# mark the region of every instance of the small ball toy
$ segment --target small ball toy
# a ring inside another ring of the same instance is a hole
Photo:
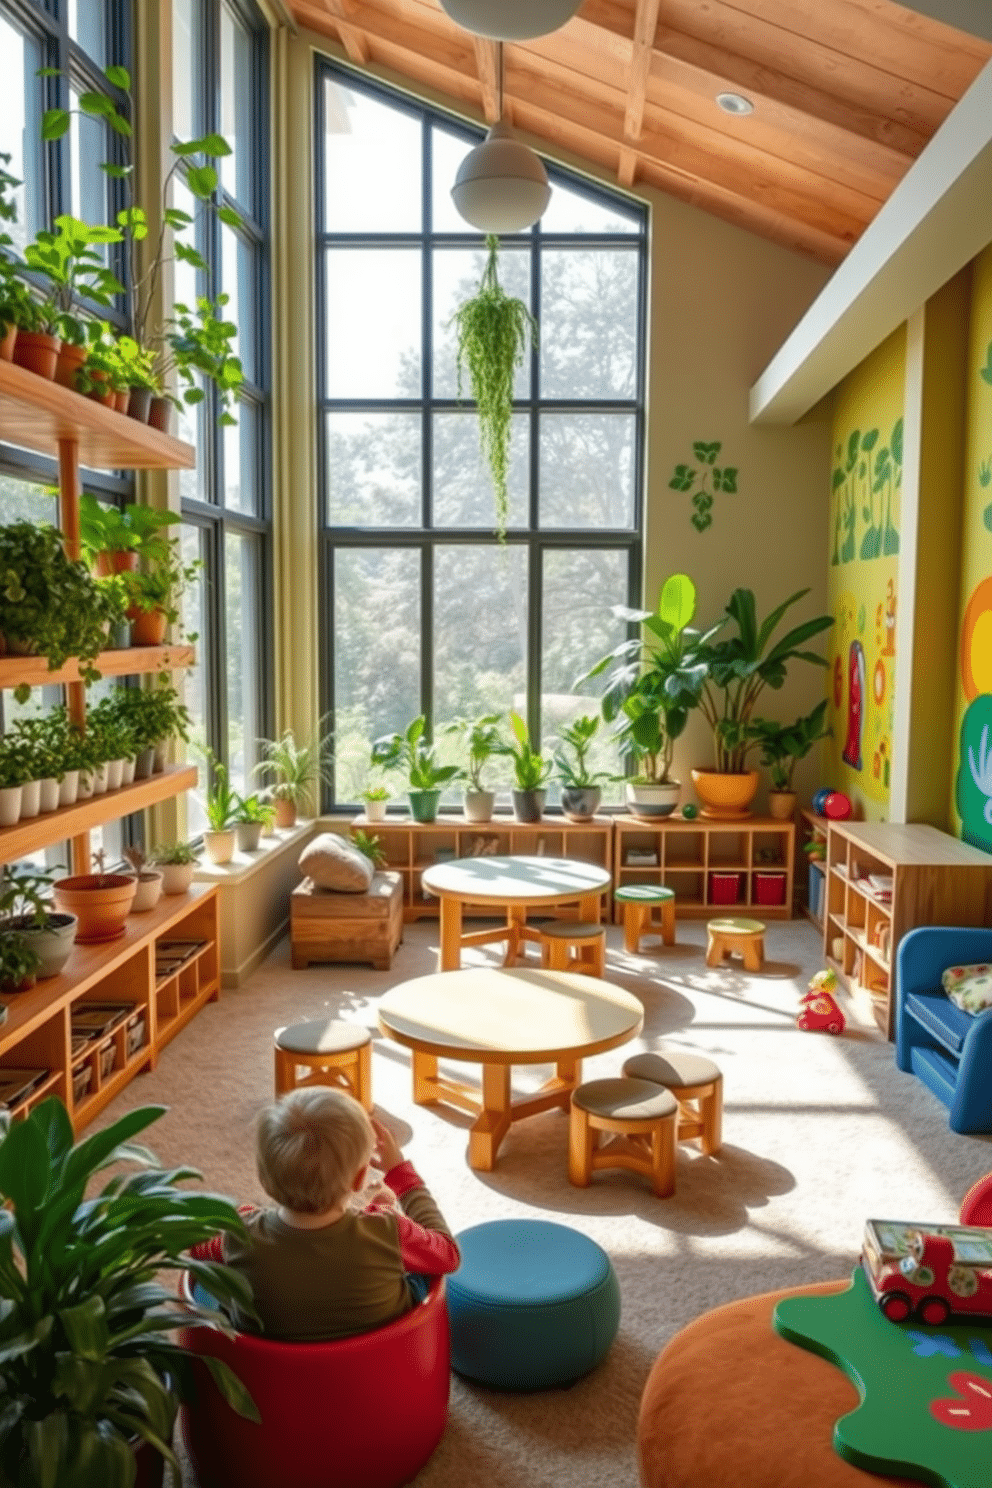
[[[824,807],[827,797],[833,793],[832,787],[824,787],[817,791],[812,798],[812,807],[813,811],[820,815],[824,815]]]
[[[833,820],[846,820],[851,816],[853,807],[850,799],[845,793],[833,791],[828,794],[822,809],[824,815]]]
[[[698,809],[696,805],[692,803],[687,803],[681,807],[681,814],[684,820],[692,820],[696,818],[698,813]]]

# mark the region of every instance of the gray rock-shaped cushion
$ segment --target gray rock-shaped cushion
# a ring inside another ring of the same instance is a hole
[[[314,838],[301,852],[298,863],[301,870],[318,888],[350,893],[366,893],[370,887],[374,871],[371,861],[352,844],[335,833],[323,833]]]

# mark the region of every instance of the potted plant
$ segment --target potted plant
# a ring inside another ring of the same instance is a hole
[[[760,764],[770,769],[772,788],[769,792],[769,815],[778,820],[787,820],[794,816],[796,797],[792,787],[792,778],[796,763],[807,756],[816,742],[830,735],[831,729],[823,725],[828,703],[825,698],[806,716],[784,725],[761,719],[755,721],[756,740],[761,750]]]
[[[137,503],[119,507],[99,500],[89,492],[83,492],[80,498],[80,539],[83,556],[98,576],[137,569],[141,560],[153,564],[169,558],[172,544],[165,529],[180,522],[181,518],[177,513]]]
[[[23,786],[28,774],[22,751],[9,740],[3,737],[0,741],[0,827],[14,826],[20,819],[23,794]]]
[[[236,794],[233,822],[234,826],[236,847],[239,852],[253,852],[258,850],[264,825],[275,820],[275,807],[262,801],[256,793],[245,797]]]
[[[56,906],[61,912],[76,915],[78,922],[76,939],[79,944],[99,943],[117,939],[125,933],[127,917],[131,909],[137,886],[136,878],[128,874],[103,872],[103,852],[92,855],[97,872],[69,876],[54,880],[53,891]]]
[[[476,720],[460,719],[453,721],[448,727],[448,731],[458,733],[466,742],[468,754],[463,802],[465,820],[475,823],[491,822],[495,803],[495,792],[489,790],[483,785],[482,771],[488,760],[499,752],[503,741],[498,727],[500,720],[500,714],[488,714]]]
[[[333,759],[332,740],[324,731],[325,719],[318,722],[317,737],[314,743],[298,743],[292,730],[285,730],[276,740],[262,739],[258,741],[263,757],[255,769],[257,773],[272,780],[269,791],[276,807],[276,827],[291,828],[296,824],[298,812],[310,805],[310,789],[326,779]]]
[[[502,743],[497,752],[511,757],[513,761],[515,787],[511,792],[514,814],[518,822],[536,822],[541,819],[546,795],[545,784],[553,769],[553,760],[545,758],[531,747],[527,725],[521,715],[511,709],[509,717],[513,738],[508,742]]]
[[[147,865],[145,852],[136,846],[123,849],[123,856],[132,868],[137,881],[137,885],[130,913],[148,912],[156,906],[163,891],[163,873],[156,868]]]
[[[0,229],[0,359],[11,361],[18,328],[18,308],[28,296],[26,288],[17,273],[9,252],[14,246],[12,236]],[[16,204],[10,194],[22,183],[5,169],[11,162],[10,152],[0,151],[0,222],[16,222]]]
[[[383,784],[370,786],[360,793],[360,798],[364,804],[364,814],[369,822],[382,822],[385,818],[387,805],[390,795],[389,789]]]
[[[37,976],[43,979],[55,976],[61,972],[71,954],[77,927],[75,915],[57,912],[51,898],[53,876],[51,871],[5,865],[0,876],[0,933],[15,932],[23,937],[37,957]]]
[[[600,710],[607,721],[616,723],[615,736],[621,755],[634,765],[635,773],[625,784],[627,804],[632,814],[650,817],[669,816],[679,801],[681,782],[670,777],[675,742],[685,729],[691,710],[697,706],[706,671],[700,648],[715,634],[715,628],[702,635],[689,627],[695,612],[695,588],[688,576],[675,573],[662,586],[656,611],[645,611],[616,606],[612,612],[619,618],[639,623],[641,633],[621,643],[580,679],[576,686],[607,672]]]
[[[376,871],[386,867],[388,860],[380,839],[377,835],[353,827],[350,831],[350,839],[355,847],[371,862]]]
[[[29,297],[21,303],[13,361],[47,379],[55,378],[63,341],[81,347],[87,340],[87,322],[76,313],[76,305],[84,300],[110,310],[117,296],[125,293],[124,286],[106,266],[100,251],[105,245],[120,241],[121,234],[117,228],[88,224],[66,213],[55,219],[55,231],[40,230],[23,251],[26,269],[48,281],[48,291],[40,301]],[[70,386],[81,358],[73,357],[65,362],[61,380]]]
[[[112,573],[107,576],[97,579],[98,586],[104,596],[108,615],[106,639],[107,650],[130,649],[132,642],[132,623],[127,614],[130,604],[130,594],[122,573]]]
[[[508,479],[514,372],[522,364],[530,336],[537,340],[537,324],[522,300],[505,294],[498,280],[499,237],[486,235],[487,263],[476,295],[461,305],[451,319],[457,330],[457,364],[458,394],[461,398],[463,377],[467,369],[473,398],[476,402],[479,422],[480,444],[492,476],[496,509],[496,531],[501,542],[505,539],[508,510]]]
[[[9,652],[22,655],[40,654],[47,658],[51,670],[61,667],[69,657],[78,657],[83,680],[98,680],[100,674],[94,664],[104,645],[108,612],[107,603],[84,563],[67,559],[59,531],[48,524],[19,522],[0,527],[0,630]],[[26,686],[14,690],[19,701],[26,701],[31,689]]]
[[[199,856],[192,841],[177,841],[169,844],[159,844],[153,850],[148,861],[161,869],[163,877],[163,893],[167,895],[186,893],[191,885],[195,871],[199,863]]]
[[[204,848],[210,861],[217,867],[229,863],[233,855],[235,844],[234,826],[236,821],[239,797],[231,787],[226,766],[208,750],[204,750],[207,763],[207,790],[202,802],[209,826],[203,835]]]
[[[760,779],[758,771],[746,769],[747,755],[758,741],[753,722],[755,706],[765,687],[780,688],[785,680],[790,662],[800,660],[827,667],[826,659],[806,649],[809,640],[833,626],[833,616],[822,615],[803,622],[775,641],[774,634],[786,612],[810,591],[796,591],[758,624],[754,592],[738,587],[725,608],[725,614],[735,627],[733,634],[717,639],[716,633],[726,621],[703,637],[700,652],[706,671],[699,698],[700,707],[712,730],[715,750],[715,769],[693,769],[692,778],[705,816],[728,820],[747,816]]]
[[[406,771],[409,783],[408,794],[412,818],[419,823],[430,823],[436,820],[443,787],[462,773],[457,765],[442,765],[438,763],[435,745],[426,739],[426,716],[421,714],[408,725],[405,732],[381,737],[372,746],[372,763],[385,770],[400,768]]]
[[[0,993],[11,994],[27,991],[35,985],[39,964],[39,956],[22,933],[10,930],[0,931]]]
[[[601,790],[597,782],[609,778],[604,772],[590,772],[587,761],[588,752],[599,729],[601,719],[597,716],[584,715],[560,730],[560,748],[553,756],[561,787],[561,804],[564,815],[572,821],[587,821],[595,816],[601,802]],[[571,758],[566,751],[571,750]]]
[[[27,1488],[100,1482],[110,1487],[133,1482],[135,1450],[158,1452],[179,1472],[169,1444],[179,1403],[194,1398],[198,1378],[192,1354],[173,1337],[174,1330],[194,1325],[233,1331],[219,1307],[229,1300],[252,1312],[249,1286],[233,1267],[188,1259],[188,1248],[223,1232],[243,1234],[243,1222],[230,1200],[184,1186],[201,1175],[189,1168],[160,1169],[153,1153],[133,1140],[164,1113],[164,1106],[142,1107],[75,1144],[71,1120],[62,1102],[54,1095],[37,1104],[21,1122],[3,1113],[0,1129],[0,1194],[5,1202],[5,1260],[0,1277],[3,1318],[5,1411],[0,1422],[0,1468],[5,1482]],[[232,1371],[218,1360],[204,1360],[225,1399],[238,1413],[259,1419],[250,1398]],[[218,1302],[214,1305],[177,1297],[165,1274],[189,1270]],[[114,1174],[99,1188],[96,1177],[111,1166]]]
[[[22,788],[22,818],[55,811],[59,805],[60,785],[65,769],[63,747],[64,740],[60,716],[52,723],[48,714],[18,717],[4,738],[4,746],[19,752],[25,778]]]
[[[110,790],[118,789],[124,782],[125,765],[135,754],[134,734],[127,718],[116,703],[115,693],[121,689],[117,689],[88,711],[86,734],[99,759],[99,764],[106,767],[106,787]]]

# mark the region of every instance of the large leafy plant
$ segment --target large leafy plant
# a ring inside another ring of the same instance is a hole
[[[765,688],[781,689],[791,662],[799,660],[826,668],[826,658],[805,648],[807,642],[835,623],[829,614],[806,620],[775,641],[774,634],[787,611],[809,592],[808,588],[795,593],[774,609],[763,622],[758,622],[754,592],[740,587],[733,592],[724,612],[736,629],[718,640],[712,630],[699,651],[707,672],[698,703],[713,732],[717,773],[740,773],[745,770],[747,755],[759,740],[753,712],[758,699]]]
[[[512,737],[510,741],[501,745],[497,752],[508,756],[513,759],[514,780],[517,789],[521,791],[540,790],[546,783],[554,767],[552,759],[547,759],[531,745],[527,724],[520,714],[511,709],[509,715]]]
[[[327,780],[333,761],[333,738],[327,730],[327,717],[318,720],[315,742],[297,742],[294,731],[287,729],[276,739],[258,739],[262,758],[254,768],[256,774],[273,781],[268,790],[271,799],[289,801],[301,810],[307,803],[310,789],[314,784]]]
[[[500,714],[488,714],[476,719],[460,718],[452,721],[447,727],[446,732],[457,734],[465,741],[468,756],[465,774],[469,789],[478,792],[485,791],[481,772],[490,758],[499,752],[503,741],[499,730]]]
[[[78,657],[83,680],[92,681],[100,676],[93,664],[105,644],[105,626],[110,614],[105,595],[100,591],[84,563],[66,558],[60,532],[50,525],[19,522],[0,528],[0,632],[21,650],[46,656],[50,669],[58,669],[71,656]],[[14,691],[19,700],[25,700],[29,689],[25,686]]]
[[[440,789],[462,773],[458,765],[442,765],[438,763],[435,746],[426,738],[426,717],[420,714],[403,732],[383,737],[373,743],[371,754],[371,763],[385,770],[401,768],[406,771],[410,790],[417,791]]]
[[[753,725],[757,742],[762,751],[760,764],[769,768],[774,791],[791,791],[793,774],[796,763],[807,756],[816,743],[831,734],[830,726],[824,726],[828,699],[823,699],[810,713],[789,724],[781,724],[758,718]]]
[[[457,331],[457,359],[458,397],[462,394],[463,378],[466,370],[478,412],[481,447],[492,477],[496,506],[496,529],[501,541],[505,536],[508,514],[508,479],[514,372],[523,362],[529,338],[537,339],[537,324],[521,299],[506,295],[498,279],[499,238],[491,234],[486,237],[488,257],[477,293],[458,308],[451,320]]]
[[[132,1488],[136,1470],[132,1442],[141,1438],[176,1467],[169,1443],[178,1404],[195,1393],[192,1355],[169,1337],[177,1327],[194,1322],[231,1331],[222,1312],[200,1304],[182,1305],[159,1278],[165,1271],[190,1269],[214,1298],[252,1309],[247,1282],[230,1267],[186,1257],[187,1248],[223,1231],[241,1232],[244,1222],[226,1198],[178,1186],[201,1175],[189,1168],[160,1169],[153,1154],[130,1140],[162,1115],[165,1107],[143,1107],[75,1145],[72,1125],[62,1101],[50,1096],[19,1122],[0,1115],[0,1255],[0,1476],[15,1488]],[[203,1358],[225,1398],[240,1413],[258,1420],[252,1401],[234,1374],[218,1360]],[[86,1196],[99,1172],[123,1162],[133,1170],[114,1174],[99,1191]]]

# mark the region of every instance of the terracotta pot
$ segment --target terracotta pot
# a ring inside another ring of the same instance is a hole
[[[76,390],[76,373],[86,360],[88,353],[88,348],[84,345],[77,345],[69,343],[63,343],[60,348],[57,359],[54,380],[61,385]]]
[[[750,815],[750,806],[757,792],[760,781],[760,773],[756,770],[739,773],[723,773],[711,770],[692,769],[691,774],[696,792],[702,804],[701,815],[707,818],[726,820],[744,819]]]
[[[796,793],[789,791],[770,791],[768,797],[768,807],[770,816],[777,820],[789,820],[794,816],[796,801]]]
[[[118,551],[108,550],[97,554],[95,560],[95,572],[98,577],[106,577],[117,573],[137,571],[139,562],[138,554],[131,550]]]
[[[156,396],[151,399],[148,421],[149,425],[167,434],[175,434],[175,407],[168,398]]]
[[[121,413],[126,413],[128,406],[130,395],[130,389],[114,389],[114,405],[115,410]]]
[[[164,642],[167,626],[167,618],[164,612],[157,609],[147,611],[137,610],[132,618],[131,640],[133,646],[159,646]]]
[[[48,380],[54,380],[55,373],[61,342],[58,337],[36,332],[30,332],[19,329],[13,350],[13,359],[14,363]]]
[[[297,816],[297,805],[292,799],[277,797],[274,802],[276,814],[275,821],[276,828],[287,829],[296,826]]]
[[[89,375],[94,381],[103,386],[102,391],[95,388],[86,394],[91,400],[96,401],[108,407],[115,407],[116,392],[109,386],[108,374],[104,371],[97,369],[90,369]]]
[[[17,326],[12,323],[4,327],[3,334],[0,338],[0,359],[9,361],[13,361],[13,351],[18,332]]]
[[[189,891],[198,863],[160,864],[163,892],[167,895],[183,894]]]
[[[128,416],[137,421],[144,423],[148,423],[151,403],[153,395],[151,389],[140,387],[132,387],[129,391],[129,396],[126,411]]]
[[[118,874],[84,874],[57,880],[52,887],[55,901],[60,912],[75,914],[79,922],[76,935],[77,942],[84,944],[113,940],[124,934],[127,917],[132,905],[137,887],[137,879],[130,875]]]

